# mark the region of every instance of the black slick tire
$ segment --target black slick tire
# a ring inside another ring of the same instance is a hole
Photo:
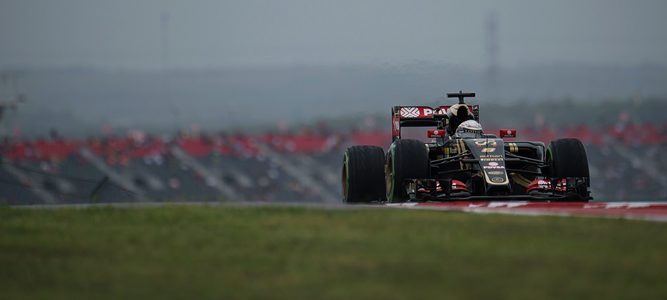
[[[347,149],[344,155],[342,173],[341,177],[342,181],[343,203],[364,203],[376,201],[384,201],[385,186],[384,185],[384,162],[385,156],[382,148],[374,146],[354,146]]]
[[[571,138],[565,139],[558,139],[551,142],[547,151],[547,159],[550,163],[551,170],[550,175],[554,178],[579,177],[589,177],[589,169],[586,151],[581,141]]]
[[[388,202],[404,202],[410,199],[406,192],[405,185],[405,179],[424,179],[429,178],[430,172],[430,162],[426,146],[423,142],[416,140],[407,140],[398,140],[393,143],[387,154],[385,167],[386,197]]]
[[[548,147],[546,158],[550,169],[548,174],[552,181],[558,180],[564,178],[585,178],[586,182],[590,182],[589,168],[587,156],[584,146],[580,140],[572,138],[561,139],[553,140]],[[589,195],[587,188],[589,186],[584,186],[575,191],[568,193],[566,200],[573,201],[588,201]]]

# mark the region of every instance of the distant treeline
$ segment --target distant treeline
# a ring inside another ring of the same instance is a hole
[[[495,78],[489,78],[484,71],[453,66],[421,63],[401,66],[295,66],[234,69],[145,71],[76,69],[1,71],[17,74],[18,82],[16,88],[0,83],[0,97],[19,91],[28,95],[28,102],[19,105],[16,111],[8,110],[0,122],[1,134],[10,134],[18,128],[27,136],[42,135],[54,127],[69,137],[99,134],[103,127],[116,129],[141,128],[155,133],[170,132],[195,125],[203,130],[261,130],[274,127],[279,122],[290,124],[311,124],[320,120],[331,121],[334,126],[356,126],[358,120],[371,116],[377,118],[376,125],[383,126],[392,105],[405,104],[433,105],[450,101],[442,98],[445,92],[462,90],[478,92],[478,98],[472,101],[482,105],[482,120],[493,125],[521,126],[539,123],[541,118],[548,124],[577,122],[591,124],[612,123],[624,110],[632,121],[662,121],[667,102],[667,67],[655,66],[620,67],[568,65],[553,65],[516,69],[502,69]]]

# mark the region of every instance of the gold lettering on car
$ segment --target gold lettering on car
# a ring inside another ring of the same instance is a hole
[[[493,140],[477,140],[476,139],[475,144],[480,147],[484,146],[497,147],[497,142]]]

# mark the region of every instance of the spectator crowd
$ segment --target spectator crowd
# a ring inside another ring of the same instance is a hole
[[[389,130],[366,130],[338,131],[305,128],[297,132],[233,133],[202,133],[194,131],[170,136],[154,136],[135,129],[123,135],[107,135],[82,139],[64,138],[53,132],[49,138],[29,139],[5,137],[0,144],[0,203],[21,204],[43,203],[47,199],[60,203],[82,203],[96,201],[128,201],[140,192],[151,201],[207,201],[224,200],[225,196],[216,189],[216,180],[236,191],[244,201],[324,201],[324,195],[330,195],[329,199],[340,197],[339,169],[345,147],[360,144],[376,145],[386,148],[392,140]],[[667,200],[665,181],[660,174],[667,166],[667,158],[663,155],[667,142],[667,123],[660,124],[650,123],[638,124],[620,123],[605,127],[574,125],[563,128],[518,128],[519,140],[541,141],[547,143],[555,138],[572,137],[582,140],[586,146],[591,169],[593,197],[597,200],[611,201],[616,200],[640,201]],[[179,149],[201,165],[206,172],[174,153],[174,149]],[[125,185],[118,179],[114,183],[115,174],[131,182]],[[85,148],[96,159],[81,154]],[[52,197],[41,196],[36,190],[44,191]],[[486,129],[487,134],[497,132],[493,129]]]

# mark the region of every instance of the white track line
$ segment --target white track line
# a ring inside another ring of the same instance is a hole
[[[601,218],[612,219],[622,219],[639,220],[661,222],[667,222],[667,215],[637,214],[616,215],[612,214],[607,215],[603,214],[586,213],[585,208],[580,214],[562,211],[548,211],[537,209],[512,209],[510,205],[502,208],[491,208],[496,207],[492,201],[489,207],[458,207],[436,206],[423,206],[418,203],[411,203],[389,204],[385,206],[395,208],[439,211],[474,213],[479,214],[496,214],[526,216],[546,216],[569,217]],[[621,202],[615,203],[611,202],[606,204],[606,208],[623,208],[621,207],[635,208],[646,207],[652,204],[663,205],[667,204],[667,202]],[[603,203],[597,203],[598,205]]]

